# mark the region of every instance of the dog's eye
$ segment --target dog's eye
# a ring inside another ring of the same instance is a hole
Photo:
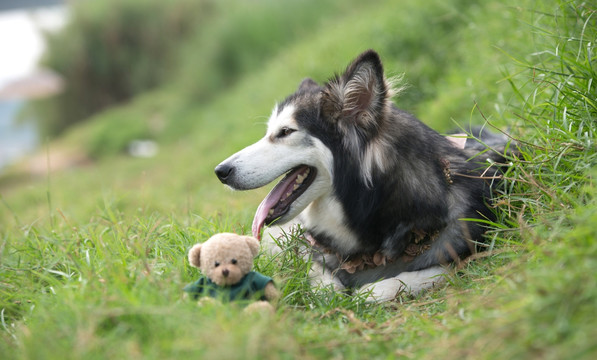
[[[235,258],[231,259],[231,264],[233,264],[233,265],[237,264],[237,259],[233,259]]]
[[[291,134],[297,130],[287,127],[282,127],[279,132],[277,137],[280,138],[286,137],[287,136]]]
[[[220,266],[220,262],[216,261],[214,264],[215,268],[216,267]]]

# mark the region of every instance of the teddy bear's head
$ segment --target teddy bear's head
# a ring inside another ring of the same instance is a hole
[[[189,250],[188,258],[191,265],[198,268],[212,281],[219,286],[229,286],[238,283],[245,275],[251,271],[254,257],[259,253],[259,244],[258,240],[250,236],[246,236],[230,233],[220,233],[213,236],[204,243],[195,245]]]

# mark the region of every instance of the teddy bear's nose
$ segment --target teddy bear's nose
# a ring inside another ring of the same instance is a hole
[[[228,269],[224,269],[223,271],[222,269],[222,274],[225,278],[226,277],[229,275],[229,271]]]

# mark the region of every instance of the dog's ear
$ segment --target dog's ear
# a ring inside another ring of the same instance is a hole
[[[379,56],[374,50],[368,50],[356,58],[347,68],[344,74],[333,79],[326,85],[322,94],[321,111],[328,119],[345,125],[352,124],[366,128],[374,126],[377,118],[384,110],[389,91],[384,78],[383,67]]]
[[[313,80],[310,78],[305,78],[301,83],[298,88],[298,92],[306,92],[310,90],[316,90],[320,88],[318,84]]]

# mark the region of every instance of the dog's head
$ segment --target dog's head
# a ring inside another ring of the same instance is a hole
[[[295,217],[311,203],[332,191],[334,156],[332,149],[341,149],[356,156],[362,163],[365,183],[376,168],[384,167],[384,156],[376,150],[375,143],[384,141],[381,131],[386,113],[389,109],[391,89],[384,77],[381,61],[377,53],[369,49],[350,64],[343,75],[336,77],[323,86],[310,79],[303,80],[296,92],[275,107],[269,120],[266,134],[262,139],[228,158],[215,168],[216,175],[223,183],[237,190],[246,190],[261,187],[286,174],[261,203],[256,213],[253,224],[253,235],[259,238],[262,227],[276,221],[283,223]]]

